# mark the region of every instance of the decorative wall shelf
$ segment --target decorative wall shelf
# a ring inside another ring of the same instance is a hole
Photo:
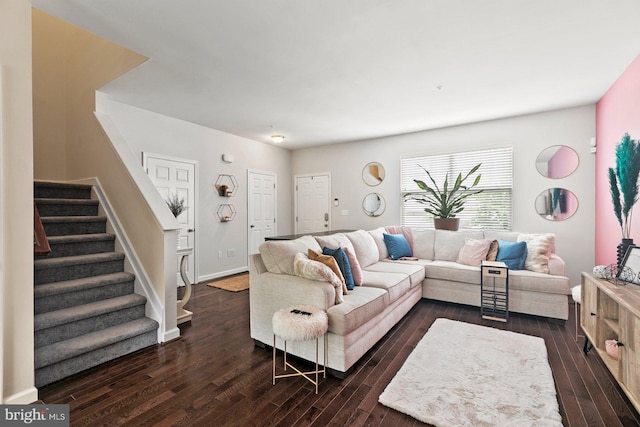
[[[219,207],[217,211],[217,215],[220,222],[227,222],[231,221],[235,218],[236,214],[236,210],[232,204],[220,204]]]
[[[237,181],[234,175],[220,174],[217,179],[214,185],[217,191],[219,196],[226,197],[230,197],[234,196],[239,186]]]

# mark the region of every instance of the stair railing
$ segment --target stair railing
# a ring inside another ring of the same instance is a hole
[[[37,207],[34,201],[34,254],[38,256],[44,256],[49,254],[51,250]]]

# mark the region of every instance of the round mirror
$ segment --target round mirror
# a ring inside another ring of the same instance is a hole
[[[372,217],[376,217],[382,215],[386,208],[386,203],[384,198],[378,193],[369,193],[364,197],[363,204],[363,209],[366,214]]]
[[[363,169],[362,174],[362,178],[365,183],[370,186],[376,186],[380,184],[384,180],[385,176],[385,170],[382,164],[378,162],[369,162]]]
[[[536,212],[543,218],[553,221],[559,221],[567,219],[573,215],[578,210],[578,200],[574,193],[564,188],[549,188],[540,193],[537,197],[535,203]]]
[[[545,177],[556,179],[568,176],[577,169],[579,162],[579,157],[575,150],[567,146],[561,145],[557,145],[548,147],[539,154],[536,160],[536,168]]]

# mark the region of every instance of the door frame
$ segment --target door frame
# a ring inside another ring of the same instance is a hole
[[[329,214],[328,228],[327,232],[332,230],[331,198],[331,172],[318,172],[320,173],[299,174],[294,176],[294,234],[298,234],[298,180],[301,178],[323,176],[327,176],[328,180],[328,190],[327,207],[327,211]]]
[[[194,268],[193,270],[194,284],[199,283],[199,270],[198,266],[199,250],[199,240],[198,236],[199,226],[199,212],[198,208],[199,204],[199,187],[198,183],[199,179],[199,162],[196,160],[188,159],[156,153],[146,152],[142,152],[142,164],[145,174],[148,175],[147,168],[147,157],[155,157],[164,160],[192,164],[194,167],[194,203],[196,208],[194,210],[194,237],[193,252]]]
[[[277,235],[278,214],[277,207],[278,207],[277,198],[278,192],[277,173],[272,171],[268,171],[252,169],[247,169],[247,219],[246,227],[247,235],[247,259],[251,248],[250,225],[251,220],[249,212],[250,212],[249,205],[250,196],[251,182],[250,178],[252,173],[273,176],[275,185],[274,192],[274,226],[273,231],[274,235]]]

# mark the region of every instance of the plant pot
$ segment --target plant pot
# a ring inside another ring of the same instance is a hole
[[[442,230],[457,231],[459,227],[459,218],[434,218],[434,226],[436,230]]]
[[[617,265],[619,271],[620,269],[623,261],[628,247],[634,244],[633,239],[629,238],[627,239],[623,238],[621,242],[621,243],[618,244],[617,249]]]

